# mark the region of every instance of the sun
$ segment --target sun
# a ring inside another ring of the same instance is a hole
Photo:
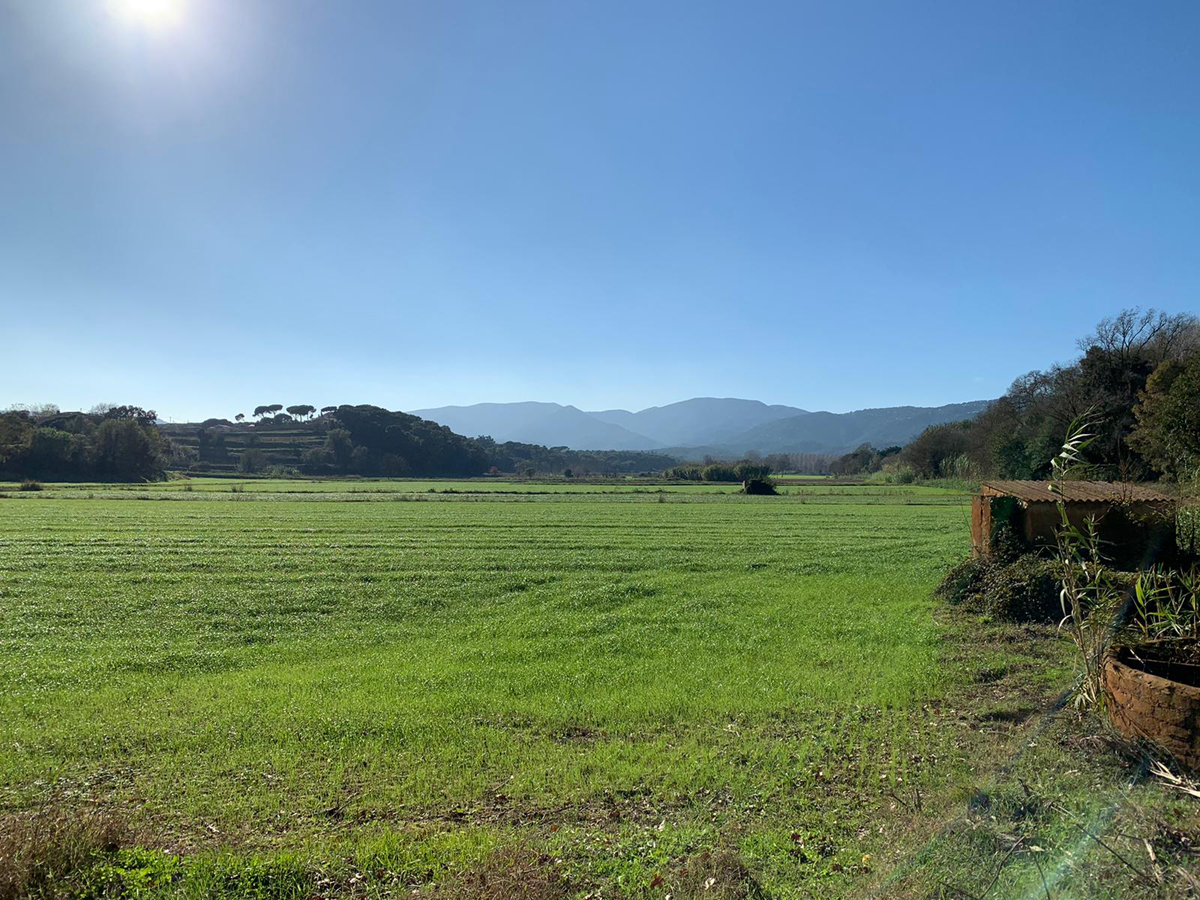
[[[108,9],[114,15],[130,23],[155,28],[164,28],[176,25],[183,19],[185,0],[107,0]]]

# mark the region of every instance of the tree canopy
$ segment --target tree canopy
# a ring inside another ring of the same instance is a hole
[[[154,423],[157,415],[152,411],[132,406],[111,407],[102,413],[58,413],[36,416],[22,410],[0,414],[0,473],[17,478],[39,478],[49,480],[80,480],[143,481],[161,478],[166,470],[170,446]]]
[[[1094,332],[1078,342],[1082,355],[1072,363],[1018,377],[1006,393],[973,421],[930,427],[895,457],[892,465],[908,467],[916,477],[960,476],[1044,479],[1070,423],[1084,416],[1097,436],[1087,448],[1088,460],[1102,477],[1137,480],[1163,476],[1179,478],[1195,473],[1199,460],[1195,452],[1196,418],[1195,374],[1200,347],[1200,323],[1194,315],[1132,309],[1101,321]]]

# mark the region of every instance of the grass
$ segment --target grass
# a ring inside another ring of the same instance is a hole
[[[932,488],[798,486],[782,498],[733,497],[716,486],[601,486],[510,484],[494,495],[474,492],[480,482],[246,483],[197,479],[135,488],[47,485],[44,492],[0,501],[0,807],[10,817],[85,809],[120,818],[134,838],[91,852],[72,889],[144,896],[406,895],[435,889],[443,896],[486,897],[514,866],[536,868],[528,896],[859,896],[876,883],[903,890],[913,879],[878,881],[930,841],[921,824],[970,799],[983,776],[979,753],[1003,752],[1029,714],[1067,682],[1060,643],[1040,632],[1017,641],[981,641],[936,616],[930,591],[968,543],[965,496]],[[425,497],[426,503],[353,502],[368,487],[385,497]],[[993,708],[1003,687],[1019,699],[1014,710]],[[1046,646],[1035,664],[1023,645]],[[946,843],[945,859],[971,860]]]
[[[508,481],[486,478],[452,481],[409,479],[239,479],[215,477],[198,477],[147,484],[54,483],[44,486],[44,498],[122,500],[307,500],[316,501],[407,502],[437,500],[535,502],[574,502],[580,499],[631,502],[650,500],[658,502],[758,502],[759,498],[741,497],[741,484],[674,482],[653,482],[629,479],[583,481],[561,479]],[[901,505],[947,505],[958,509],[964,522],[970,523],[962,489],[939,486],[912,486],[841,484],[821,479],[779,482],[779,493],[802,502]],[[0,482],[0,499],[23,499],[13,484]]]

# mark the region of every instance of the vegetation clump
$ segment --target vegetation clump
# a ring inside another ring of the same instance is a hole
[[[1014,556],[1000,555],[994,558],[970,558],[952,569],[937,589],[937,596],[953,604],[989,615],[1000,621],[1046,623],[1056,622],[1061,616],[1057,567],[1053,561],[1032,552]]]
[[[743,482],[742,494],[751,495],[776,496],[778,492],[774,484],[770,479],[764,478],[750,478]]]
[[[165,476],[170,447],[155,424],[156,412],[132,406],[98,408],[89,413],[60,413],[55,406],[31,411],[22,409],[0,413],[0,472],[26,479],[139,481],[158,480]]]
[[[764,896],[763,890],[738,853],[734,850],[722,847],[714,850],[703,850],[689,857],[679,870],[672,891],[666,895],[681,900],[700,898],[707,900],[750,900]]]
[[[442,885],[437,895],[448,900],[564,900],[572,895],[567,882],[549,857],[521,845],[498,848],[489,858],[460,878]]]
[[[1140,642],[1175,641],[1191,642],[1200,646],[1200,567],[1194,565],[1187,569],[1174,569],[1162,566],[1156,566],[1138,574],[1133,588],[1134,603],[1127,632]],[[1200,657],[1199,650],[1193,655]]]
[[[706,461],[702,464],[687,464],[672,467],[665,472],[665,477],[672,480],[723,483],[733,483],[767,479],[774,469],[771,464],[749,460],[742,460],[737,462]]]
[[[135,840],[124,821],[108,815],[72,812],[50,809],[27,814],[16,814],[0,819],[0,900],[19,900],[30,897],[55,898],[76,895],[72,888],[97,862],[102,855],[112,853]]]
[[[25,492],[32,492],[41,491],[44,489],[42,483],[33,479],[24,479],[20,485],[19,490]]]

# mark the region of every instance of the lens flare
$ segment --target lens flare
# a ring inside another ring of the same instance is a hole
[[[107,5],[110,12],[117,17],[129,23],[152,28],[166,28],[179,24],[184,15],[184,0],[108,0]]]

